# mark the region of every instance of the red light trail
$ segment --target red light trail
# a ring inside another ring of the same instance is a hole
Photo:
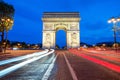
[[[99,54],[86,53],[87,54],[100,57],[106,59],[113,60],[111,61],[116,61],[120,62],[120,59],[116,58],[103,55]]]
[[[120,66],[113,64],[110,63],[102,60],[91,57],[84,54],[80,54],[77,50],[68,50],[73,53],[86,59],[93,62],[103,66],[116,72],[120,73]]]

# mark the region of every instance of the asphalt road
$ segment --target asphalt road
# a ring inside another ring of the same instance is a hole
[[[49,80],[120,80],[120,73],[115,72],[105,67],[95,63],[86,59],[71,53],[67,51],[56,51],[56,52],[58,55],[57,62],[56,60],[57,67],[56,74],[52,75],[51,76]],[[69,71],[68,66],[66,62],[63,54],[65,54],[65,55],[71,66],[74,71],[75,75],[76,77],[77,75],[77,79],[73,79],[74,75],[73,76],[72,78],[72,73],[70,73],[70,69]]]
[[[55,64],[52,70],[48,79],[46,80],[74,80],[73,77],[76,76],[77,76],[77,79],[75,80],[120,80],[120,73],[115,72],[105,67],[88,60],[84,58],[71,53],[65,50],[58,50],[60,51],[56,51],[56,53],[58,56],[56,60]],[[52,58],[53,55],[48,55],[50,56],[47,56],[41,59],[24,66],[25,67],[23,67],[19,69],[14,72],[10,73],[9,75],[5,76],[2,78],[0,80],[41,80],[43,76],[48,69],[49,65],[51,64]],[[73,70],[74,75],[73,75],[68,67],[68,63],[67,65],[68,62]],[[67,63],[64,56],[66,56],[66,58],[68,61]],[[63,55],[64,54],[66,55]]]
[[[53,54],[50,55],[45,57],[41,59],[26,65],[23,67],[5,76],[0,79],[1,80],[41,80],[46,71],[48,67],[51,63],[53,55]]]
[[[76,54],[71,54],[71,53],[67,51],[65,52],[67,57],[69,61],[77,76],[78,80],[120,80],[120,73],[115,72],[105,67],[95,63],[84,58],[79,56],[74,55]],[[80,53],[78,54],[82,54],[84,53]]]

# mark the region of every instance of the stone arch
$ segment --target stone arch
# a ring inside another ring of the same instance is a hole
[[[57,25],[59,26],[55,26],[55,31],[62,30],[67,31],[67,26],[61,25]]]
[[[76,13],[56,13],[52,12],[50,13],[44,13],[42,20],[43,22],[43,44],[42,42],[43,46],[41,47],[46,48],[55,48],[56,42],[56,31],[61,30],[61,29],[65,31],[66,32],[66,36],[67,42],[66,40],[67,44],[67,48],[76,48],[80,47],[80,40],[79,25],[80,18],[79,17],[79,13],[75,12]]]

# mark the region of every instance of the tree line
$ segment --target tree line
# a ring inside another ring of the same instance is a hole
[[[0,33],[1,39],[0,48],[1,48],[3,53],[7,52],[6,51],[7,43],[7,38],[9,30],[11,30],[14,22],[14,16],[15,10],[13,6],[7,3],[6,3],[2,0],[0,0],[0,31],[1,35]]]

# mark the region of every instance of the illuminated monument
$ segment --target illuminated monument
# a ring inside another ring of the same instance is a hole
[[[43,38],[42,42],[43,46],[41,46],[45,49],[46,48],[55,48],[56,42],[56,33],[57,31],[63,29],[61,30],[65,30],[67,39],[67,48],[76,48],[80,47],[80,29],[79,27],[80,17],[78,12],[58,12],[60,13],[56,12],[45,12],[43,15],[42,19],[43,23],[43,36],[42,40]]]

